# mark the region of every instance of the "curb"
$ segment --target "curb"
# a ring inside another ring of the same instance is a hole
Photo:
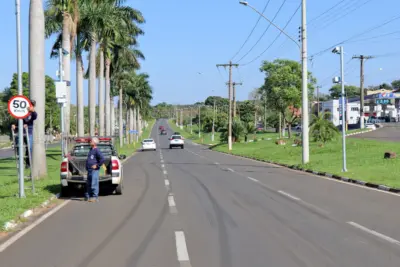
[[[357,135],[366,133],[374,131],[376,131],[378,128],[374,129],[372,129],[365,131],[359,132],[348,134],[346,134],[346,137],[349,136]]]
[[[227,152],[215,151],[221,153],[233,156],[249,159],[270,164],[277,165],[282,167],[299,171],[309,173],[323,177],[335,180],[339,180],[343,182],[361,185],[361,186],[366,187],[373,188],[378,190],[383,191],[394,193],[400,195],[400,188],[396,188],[390,187],[383,185],[367,182],[360,180],[349,178],[342,176],[325,172],[314,171],[314,170],[302,168],[297,165],[292,165],[280,163],[268,160],[263,160],[256,158],[239,155],[232,154]]]
[[[12,220],[7,222],[2,226],[2,230],[9,231],[14,229],[19,225],[21,224],[21,221],[19,222],[14,221],[16,220]],[[23,220],[28,218],[33,215],[34,215],[34,207],[33,209],[29,209],[25,211],[20,215],[17,217],[21,220]],[[55,199],[57,199],[61,196],[60,195],[58,192],[56,195],[52,195],[49,199],[43,202],[39,207],[43,208],[47,207],[50,203],[52,201]]]

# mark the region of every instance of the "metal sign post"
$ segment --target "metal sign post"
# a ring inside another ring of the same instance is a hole
[[[19,198],[25,198],[24,185],[24,147],[23,140],[24,136],[23,131],[23,119],[30,115],[29,109],[32,105],[29,99],[22,95],[18,95],[11,97],[8,103],[8,111],[11,116],[18,120],[18,148],[19,162],[18,166],[19,180]]]
[[[57,101],[60,105],[61,119],[61,150],[62,158],[64,157],[65,151],[65,143],[64,128],[65,124],[64,119],[64,107],[67,102],[66,95],[67,86],[67,82],[63,82],[63,66],[62,62],[63,58],[63,55],[69,55],[68,51],[65,50],[61,48],[59,48],[59,70],[57,74],[59,77],[59,82],[56,82],[56,95]]]

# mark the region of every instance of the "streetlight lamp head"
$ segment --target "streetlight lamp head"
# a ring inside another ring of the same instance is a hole
[[[246,1],[239,1],[240,4],[247,6],[248,4],[248,2]]]
[[[340,54],[341,50],[341,48],[342,47],[339,46],[335,47],[332,51],[332,53],[339,54]]]

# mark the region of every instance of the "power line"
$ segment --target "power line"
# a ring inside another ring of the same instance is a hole
[[[323,23],[332,19],[333,17],[333,19],[337,16],[343,14],[344,11],[349,9],[350,8],[354,5],[355,1],[363,1],[361,0],[349,0],[348,2],[344,2],[343,5],[337,4],[339,5],[329,11],[329,13],[324,16],[322,21],[320,20],[316,20],[310,27],[310,29],[315,28],[319,26]]]
[[[278,39],[282,34],[282,32],[280,32],[268,47],[260,54],[252,60],[244,64],[240,64],[243,66],[247,65],[252,63],[259,58],[268,50],[272,47],[272,46]],[[301,4],[300,4],[290,18],[284,27],[283,29],[284,31],[293,19],[299,10],[301,6]]]
[[[367,30],[360,33],[354,35],[345,40],[338,43],[326,49],[320,51],[310,56],[311,59],[317,56],[321,55],[326,52],[337,46],[345,43],[353,39],[363,35],[367,33],[382,27],[396,20],[400,19],[400,15],[395,17],[394,17],[383,23],[368,29]]]
[[[242,45],[236,53],[232,56],[231,60],[233,60],[240,52],[248,41],[251,36],[253,33],[258,24],[262,17],[261,15],[260,15],[254,26],[249,34]],[[271,0],[268,0],[268,1],[265,6],[262,12],[263,15],[266,10]]]
[[[327,23],[326,24],[327,20],[324,21],[325,24],[321,24],[323,25],[319,28],[319,31],[324,29],[326,28],[333,23],[334,23],[345,17],[350,14],[354,12],[373,0],[368,0],[360,4],[357,3],[359,2],[354,3],[356,4],[352,6],[355,8],[353,8],[347,12],[343,14],[342,12],[338,13],[340,16],[340,14],[342,15],[335,19],[335,16],[334,19]]]
[[[238,61],[239,62],[251,52],[254,48],[261,40],[271,26],[271,24],[269,24],[266,29],[263,33],[259,38],[255,44],[248,50],[248,52],[243,55]],[[288,0],[284,0],[272,20],[273,23],[274,21],[280,12],[284,5],[287,1]]]
[[[329,12],[330,12],[337,7],[342,3],[346,1],[347,0],[342,0],[340,1],[329,8],[316,17],[312,18],[314,19],[309,20],[308,25],[310,25],[315,21],[317,20],[324,15]]]
[[[362,39],[355,40],[347,42],[348,43],[352,43],[361,41],[365,41],[378,38],[386,36],[395,34],[400,33],[400,31],[396,31],[388,33],[375,36]]]

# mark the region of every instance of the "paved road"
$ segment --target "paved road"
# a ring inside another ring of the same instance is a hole
[[[0,159],[8,158],[13,157],[14,157],[14,150],[12,149],[0,149]],[[49,143],[48,148],[52,148],[55,147],[60,146],[60,143],[52,143],[54,144],[50,144]]]
[[[400,126],[395,127],[385,126],[382,128],[378,128],[377,130],[357,135],[351,136],[353,138],[357,138],[370,139],[380,141],[400,141]]]
[[[344,267],[352,266],[375,267],[379,266],[398,267],[400,260],[400,218],[398,212],[400,197],[292,171],[286,169],[212,152],[199,145],[186,144],[184,149],[168,150],[167,136],[157,136],[157,124],[152,133],[159,146],[156,152],[141,152],[127,162],[124,167],[126,181],[124,195],[102,197],[99,203],[88,203],[74,200],[6,249],[0,256],[0,265],[6,267],[30,266],[35,267],[133,266],[148,267],[242,267],[246,266],[257,267],[274,266],[297,267],[315,266]]]

